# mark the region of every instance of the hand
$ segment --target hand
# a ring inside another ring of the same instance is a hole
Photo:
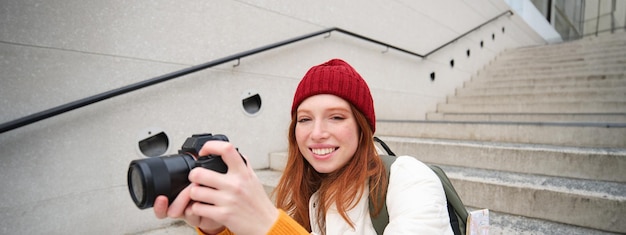
[[[172,204],[173,205],[168,205],[168,198],[163,195],[159,195],[155,200],[153,208],[156,218],[163,219],[168,217],[175,218],[182,218],[190,225],[201,229],[208,234],[215,234],[225,229],[224,226],[210,219],[201,217],[192,213],[191,207],[195,202],[191,201],[189,196],[190,186],[188,186],[183,190],[182,190]]]
[[[155,200],[153,207],[154,212],[156,217],[160,219],[163,219],[167,217],[176,218],[183,218],[186,209],[192,202],[189,196],[190,186],[188,186],[182,190],[174,200],[171,205],[168,205],[168,200],[167,196],[159,195]]]
[[[208,219],[224,225],[236,234],[266,234],[278,217],[278,211],[267,195],[251,166],[246,165],[233,145],[227,142],[219,141],[207,141],[199,152],[199,156],[205,156],[210,154],[221,155],[223,160],[228,167],[228,172],[224,174],[202,168],[194,168],[189,175],[189,179],[192,183],[189,187],[189,197],[197,203],[190,204],[190,214],[199,216],[203,219]],[[203,226],[199,227],[204,230]]]

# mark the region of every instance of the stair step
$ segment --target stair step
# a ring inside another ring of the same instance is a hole
[[[405,155],[414,156],[421,161],[426,163],[477,168],[511,172],[583,179],[593,179],[626,183],[626,175],[622,172],[626,167],[626,149],[605,149],[522,144],[500,143],[476,141],[450,140],[383,136],[378,136],[398,155]]]
[[[623,51],[623,49],[626,45],[626,37],[622,36],[618,36],[610,40],[587,40],[585,39],[557,44],[553,44],[549,46],[532,46],[520,48],[507,52],[497,59],[511,59],[528,56],[556,57],[566,55],[583,55],[587,53],[593,53],[597,51],[604,52],[608,50],[613,51]]]
[[[604,87],[619,86],[626,87],[626,74],[614,74],[612,75],[601,75],[581,77],[565,78],[561,77],[551,78],[518,79],[487,80],[473,79],[464,83],[464,88],[498,87],[514,87],[537,86],[563,86],[586,87]]]
[[[459,88],[455,91],[457,96],[463,96],[486,95],[533,95],[545,93],[559,93],[576,92],[615,93],[624,93],[626,89],[623,87],[618,87],[596,88],[592,89],[581,87],[570,87],[548,86],[534,86],[536,87],[516,88],[477,88],[467,89]]]
[[[525,77],[553,75],[574,75],[586,72],[592,69],[596,72],[605,73],[622,73],[626,72],[626,68],[621,64],[605,64],[607,65],[589,66],[584,66],[564,68],[550,69],[527,69],[521,68],[517,69],[495,70],[497,71],[486,70],[481,72],[482,75],[488,76],[492,79],[496,80],[496,79],[516,77]]]
[[[282,171],[277,171],[269,169],[266,169],[262,170],[255,170],[255,173],[260,181],[262,183],[265,190],[268,195],[271,196],[273,191],[276,187],[282,175]],[[274,198],[270,198],[274,201],[275,203]]]
[[[589,70],[575,73],[567,72],[558,73],[542,74],[522,75],[517,73],[513,74],[509,74],[504,76],[499,75],[495,76],[484,71],[479,72],[473,77],[472,81],[482,81],[486,82],[499,81],[524,80],[542,80],[565,79],[570,79],[582,77],[596,77],[607,76],[605,77],[614,76],[624,76],[625,72],[623,71],[597,71],[590,69]]]
[[[427,113],[426,119],[432,121],[456,121],[479,122],[542,122],[559,122],[563,123],[574,122],[613,123],[611,124],[626,123],[626,112],[624,113],[602,113],[598,114],[594,113],[573,113],[569,114],[557,113]]]
[[[527,103],[483,104],[472,104],[442,103],[437,105],[437,112],[443,112],[441,113],[452,112],[491,113],[577,113],[581,111],[591,113],[619,113],[626,112],[626,102],[545,102],[543,103]]]
[[[470,140],[515,143],[538,144],[591,147],[605,147],[622,148],[626,147],[626,124],[569,123],[525,123],[503,122],[450,122],[444,121],[440,122],[434,121],[394,121],[378,120],[377,125],[377,131],[375,135],[424,138]]]
[[[578,70],[585,68],[590,69],[594,69],[600,68],[610,70],[615,70],[620,71],[621,67],[625,62],[623,57],[622,56],[613,58],[604,58],[590,61],[585,58],[578,58],[567,61],[544,62],[539,64],[531,63],[509,62],[492,63],[489,67],[481,72],[494,75],[501,73],[512,73],[525,72],[542,73],[546,72],[550,73],[559,72],[565,72],[573,69]]]
[[[465,205],[478,208],[488,208],[495,211],[586,227],[607,231],[616,232],[626,231],[626,204],[626,185],[622,183],[571,179],[557,177],[541,176],[468,168],[445,166],[441,166],[448,176],[462,199]]]
[[[269,154],[269,169],[277,171],[284,171],[288,156],[288,152],[274,152]]]
[[[521,235],[547,235],[562,234],[575,235],[573,234],[581,235],[585,234],[602,235],[616,235],[619,233],[613,233],[571,225],[549,221],[509,214],[500,212],[491,211],[489,212],[490,224],[489,235],[508,235],[512,234]]]
[[[604,60],[606,59],[611,60],[624,58],[626,47],[625,45],[614,45],[612,46],[591,48],[591,47],[581,48],[574,50],[562,50],[523,52],[513,53],[498,57],[498,60],[493,63],[495,65],[505,64],[532,65],[539,65],[542,63],[557,63],[555,64],[563,63],[580,62]]]
[[[504,82],[496,83],[492,85],[485,86],[485,84],[476,84],[479,86],[471,86],[465,87],[465,89],[486,88],[504,88],[527,89],[531,89],[539,87],[545,87],[551,90],[559,89],[576,88],[587,88],[591,89],[598,88],[622,87],[626,92],[626,79],[621,79],[619,80],[608,80],[591,82],[579,83],[572,83],[566,82],[562,83],[542,84],[516,84],[508,83]],[[531,80],[525,80],[528,81],[533,81]]]
[[[605,226],[620,229],[617,225],[623,226],[623,218],[616,216],[623,212],[625,189],[623,183],[568,179],[556,177],[545,177],[459,167],[440,165],[445,171],[457,190],[466,206],[477,208],[487,208],[491,210],[492,234],[509,234],[505,231],[526,231],[535,234],[553,234],[542,229],[525,227],[519,222],[530,222],[545,229],[545,227],[554,228],[578,233],[582,231],[599,232],[595,229],[606,230]],[[282,171],[268,170],[256,170],[257,176],[263,184],[267,192],[271,193],[278,184]],[[579,208],[575,212],[591,207],[595,209],[596,213],[585,212],[583,216],[564,216],[558,213],[546,213],[546,210],[571,211],[570,207],[573,203]],[[540,207],[535,200],[542,200],[541,205],[550,205],[550,207]],[[604,221],[607,217],[612,218],[611,222]],[[271,154],[277,156],[285,155],[283,153]],[[591,227],[596,229],[582,228],[577,226]],[[597,217],[596,212],[603,215],[603,217]],[[480,190],[474,190],[480,185]],[[583,198],[581,201],[575,198]],[[580,223],[581,219],[585,223]],[[551,222],[545,220],[556,221]]]
[[[541,56],[545,57],[566,56],[570,56],[583,55],[596,52],[604,52],[608,50],[613,51],[619,51],[626,46],[625,39],[620,39],[610,42],[607,41],[603,42],[598,41],[591,43],[579,42],[569,42],[561,44],[553,44],[549,46],[530,46],[516,49],[505,55],[504,58],[514,58],[528,56]]]
[[[544,58],[538,61],[536,57],[530,58],[518,58],[515,60],[512,59],[500,61],[500,60],[493,62],[484,70],[487,72],[494,72],[510,70],[551,71],[575,68],[581,68],[585,67],[589,68],[606,67],[619,67],[619,65],[624,63],[624,58],[626,57],[626,53],[619,51],[617,52],[607,52],[598,54],[563,58],[564,57]]]
[[[551,103],[556,102],[578,102],[582,101],[589,102],[626,102],[626,88],[625,91],[612,91],[608,92],[596,91],[561,92],[552,92],[520,94],[504,94],[482,95],[476,95],[481,93],[475,93],[475,95],[465,95],[451,96],[447,97],[447,103],[468,104],[503,104],[520,102],[523,103],[532,103],[547,102]]]

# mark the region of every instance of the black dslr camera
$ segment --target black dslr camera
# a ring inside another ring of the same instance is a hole
[[[132,199],[140,209],[144,209],[152,207],[157,196],[164,195],[168,197],[170,203],[174,200],[179,193],[189,184],[188,175],[191,170],[196,167],[201,167],[222,173],[226,173],[228,168],[219,155],[200,156],[197,160],[193,157],[198,157],[198,153],[205,142],[215,140],[228,142],[228,138],[224,135],[200,134],[196,134],[188,137],[177,154],[134,160],[130,162],[127,178],[129,191]]]

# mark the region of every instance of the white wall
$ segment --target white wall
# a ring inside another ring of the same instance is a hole
[[[168,224],[170,220],[155,220],[150,210],[141,211],[135,208],[127,193],[126,174],[128,163],[137,157],[137,137],[151,127],[165,130],[171,141],[170,153],[175,153],[187,136],[194,133],[209,132],[227,134],[257,169],[268,167],[267,153],[286,150],[286,130],[293,90],[308,68],[334,57],[344,58],[354,66],[368,82],[373,90],[378,119],[424,119],[425,114],[501,52],[510,48],[546,43],[543,39],[529,28],[518,15],[502,17],[426,59],[417,58],[392,50],[382,53],[386,48],[337,33],[326,39],[322,36],[243,59],[237,68],[230,63],[107,100],[0,134],[1,177],[0,234],[135,233]],[[95,94],[240,52],[326,28],[335,26],[418,53],[424,54],[508,9],[504,2],[497,0],[468,1],[456,0],[434,1],[270,1],[203,1],[140,1],[53,0],[45,1],[5,0],[0,3],[0,97],[2,108],[0,119],[2,123]],[[248,90],[258,91],[263,100],[263,110],[257,116],[248,116],[241,110],[241,95]],[[436,72],[435,82],[430,80],[430,72]],[[454,58],[455,68],[448,65]],[[468,49],[472,52],[469,58],[465,54]]]
[[[560,34],[556,31],[552,25],[547,21],[545,17],[536,7],[530,0],[506,0],[507,4],[511,6],[512,9],[526,21],[531,28],[532,28],[548,42],[551,43],[557,43],[563,41]]]

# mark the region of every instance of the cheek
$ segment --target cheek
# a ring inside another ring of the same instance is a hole
[[[359,129],[356,123],[350,123],[349,125],[345,125],[341,130],[341,135],[344,137],[351,139],[358,139],[354,141],[355,143],[358,142],[359,133]]]
[[[349,146],[351,146],[350,150],[352,154],[355,154],[359,144],[359,136],[357,132],[356,134],[352,134],[349,138]]]
[[[351,125],[343,128],[337,133],[347,146],[349,146],[350,151],[353,155],[355,151],[356,152],[357,147],[358,147],[360,136],[359,132],[356,126],[351,126]]]
[[[300,138],[301,140],[302,138],[303,131],[297,124],[295,128],[294,127],[294,131],[295,137],[297,142],[299,142]]]
[[[307,130],[306,132],[305,128],[304,128],[296,126],[294,132],[295,132],[295,136],[296,142],[298,145],[298,146],[302,146],[304,143],[308,134],[307,135]]]

